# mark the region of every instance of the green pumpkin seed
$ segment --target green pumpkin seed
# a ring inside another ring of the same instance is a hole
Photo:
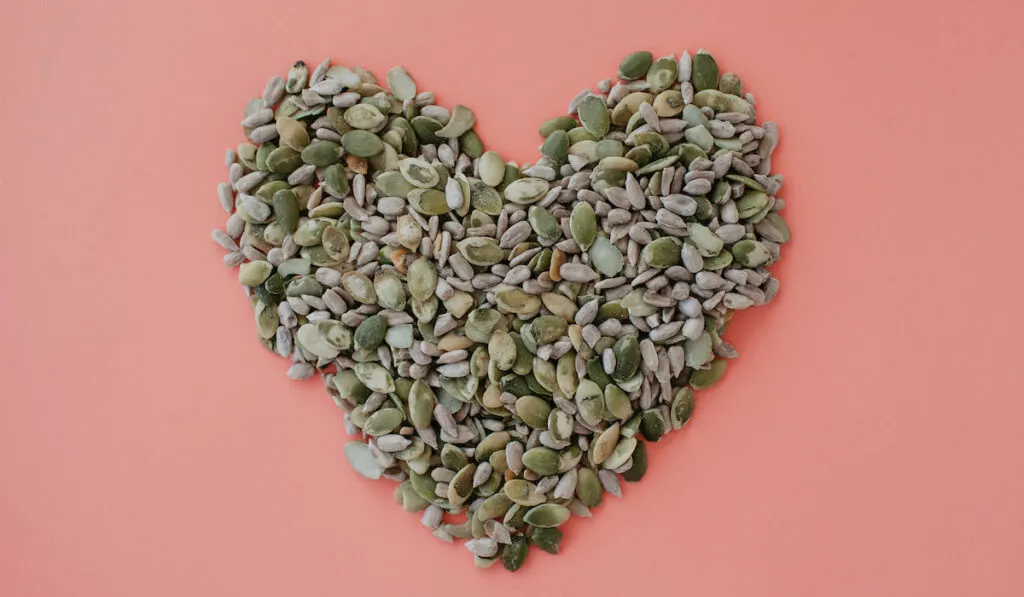
[[[582,99],[577,105],[577,111],[583,128],[588,132],[598,139],[602,138],[608,133],[611,122],[611,115],[603,97],[591,94]]]
[[[678,61],[672,56],[657,59],[653,62],[647,71],[646,76],[649,86],[649,91],[653,94],[659,94],[671,87],[676,81],[678,70]]]
[[[475,130],[470,130],[459,137],[460,146],[463,152],[472,159],[480,158],[483,153],[484,149],[482,141]]]
[[[607,460],[614,450],[619,441],[620,427],[618,422],[610,426],[597,437],[592,444],[591,461],[596,465],[600,465]]]
[[[682,242],[678,239],[674,237],[662,237],[646,245],[641,253],[641,257],[648,265],[658,268],[665,268],[677,265],[681,262],[681,254]]]
[[[415,83],[403,67],[398,66],[389,70],[387,74],[387,82],[392,94],[399,100],[404,101],[415,98],[417,89]]]
[[[499,291],[495,294],[495,299],[497,307],[504,312],[513,313],[523,318],[527,318],[538,312],[541,307],[541,300],[535,295],[527,293],[517,288],[512,288]]]
[[[684,136],[687,141],[699,147],[705,152],[710,151],[714,147],[715,139],[707,129],[702,124],[694,127],[688,128],[684,131]]]
[[[499,431],[491,433],[487,436],[477,445],[475,455],[478,461],[486,460],[493,452],[503,449],[512,440],[510,434],[506,431]]]
[[[531,543],[546,553],[555,554],[559,554],[560,543],[564,535],[560,529],[556,528],[545,528],[533,527],[528,535],[528,537]]]
[[[458,104],[453,107],[449,122],[443,127],[435,132],[438,137],[445,138],[459,137],[474,127],[475,119],[473,112],[467,107],[463,105]]]
[[[625,127],[633,115],[637,113],[641,104],[646,103],[652,103],[653,97],[650,93],[642,92],[633,92],[627,96],[615,106],[611,114],[611,122],[616,125]]]
[[[704,269],[714,271],[722,270],[730,265],[734,259],[732,254],[723,250],[719,254],[712,257],[708,257],[704,258]]]
[[[408,267],[407,282],[409,293],[413,298],[422,301],[429,299],[432,296],[437,285],[438,277],[436,268],[433,262],[425,257],[420,257]]]
[[[356,300],[361,303],[366,304],[376,304],[377,298],[373,284],[367,275],[357,272],[347,272],[342,275],[342,285],[346,292]]]
[[[653,442],[658,442],[667,431],[666,424],[659,410],[649,410],[643,412],[639,429],[644,438],[648,441]],[[623,459],[622,463],[626,462]]]
[[[638,169],[634,174],[641,176],[659,171],[676,163],[680,159],[680,155],[668,155],[668,156],[652,162]]]
[[[407,181],[413,186],[424,189],[428,189],[437,186],[440,181],[439,174],[429,163],[422,159],[416,158],[407,158],[400,161],[399,165],[400,171]]]
[[[437,399],[434,395],[434,393],[427,384],[420,380],[413,381],[413,386],[409,391],[409,410],[410,422],[418,429],[424,429],[430,426],[430,422],[433,415],[434,407],[434,403]]]
[[[475,464],[470,463],[459,470],[449,483],[447,495],[448,500],[454,507],[463,504],[471,494],[473,489],[473,476],[477,468]]]
[[[744,94],[742,82],[739,76],[732,72],[728,72],[721,75],[718,83],[718,87],[721,92],[739,97],[743,97]]]
[[[606,139],[596,143],[594,151],[595,159],[603,160],[609,157],[622,157],[625,153],[625,147],[620,141],[612,139]]]
[[[533,320],[532,325],[532,330],[535,338],[539,344],[549,344],[562,337],[565,333],[568,325],[566,320],[560,317],[553,315],[542,315]]]
[[[682,143],[676,149],[684,165],[689,166],[692,161],[698,158],[703,158],[707,159],[708,155],[703,149],[691,143]]]
[[[504,516],[514,504],[504,492],[498,492],[484,500],[476,512],[475,517],[482,521],[495,519]]]
[[[752,268],[765,264],[770,258],[770,253],[763,243],[753,240],[745,239],[736,243],[732,248],[732,254],[736,262],[745,267]]]
[[[418,116],[411,119],[410,123],[415,132],[420,143],[429,144],[437,144],[445,141],[436,133],[444,127],[440,122],[432,118],[424,116]]]
[[[517,354],[516,344],[511,335],[503,330],[495,330],[492,334],[488,342],[488,352],[492,361],[494,361],[499,370],[503,371],[507,371],[511,369],[516,360]]]
[[[429,216],[435,216],[449,213],[449,209],[444,193],[435,189],[426,189],[418,188],[408,192],[408,199],[410,207],[419,213]]]
[[[478,166],[478,170],[481,180],[487,185],[491,187],[498,187],[504,178],[505,163],[499,154],[493,151],[487,151],[481,157]]]
[[[587,506],[592,508],[600,505],[602,501],[604,491],[597,474],[594,470],[582,467],[578,469],[578,479],[575,493],[577,498]]]
[[[753,106],[743,98],[723,93],[715,89],[709,88],[698,92],[694,96],[693,105],[700,107],[710,107],[716,112],[735,112],[746,115],[749,118],[755,118],[755,112]]]
[[[375,292],[378,304],[385,308],[400,311],[404,310],[406,303],[406,294],[404,286],[398,276],[390,269],[381,269],[376,272],[373,281],[373,288]]]
[[[526,424],[535,429],[546,429],[548,417],[551,411],[551,406],[544,400],[538,397],[527,395],[519,398],[515,404],[516,415]]]
[[[339,164],[332,164],[325,169],[324,174],[324,182],[328,191],[335,196],[342,197],[348,194],[350,189],[349,182],[346,176],[344,165]],[[332,204],[322,204],[320,207],[330,206]],[[343,211],[338,214],[340,216]]]
[[[349,252],[349,245],[348,238],[342,230],[332,226],[325,228],[321,236],[322,247],[329,256],[337,260],[342,261],[348,258]]]
[[[555,293],[546,293],[541,295],[542,304],[554,315],[562,318],[567,322],[572,321],[577,311],[575,302],[561,294]]]
[[[629,396],[616,385],[610,383],[604,386],[605,413],[615,419],[624,420],[632,415],[632,409]]]
[[[628,335],[620,338],[615,344],[613,348],[613,352],[616,360],[616,365],[611,377],[617,381],[622,381],[631,378],[638,371],[641,358],[639,343],[636,336]]]
[[[511,543],[503,547],[500,556],[503,565],[509,572],[515,572],[521,568],[527,558],[529,546],[526,537],[518,535],[511,538]]]
[[[342,147],[338,144],[332,141],[320,140],[315,140],[303,149],[301,153],[301,158],[304,163],[311,164],[320,167],[328,166],[339,161],[342,154]]]
[[[619,274],[623,270],[625,263],[625,259],[620,250],[605,237],[602,235],[597,237],[589,251],[590,258],[592,267],[606,277],[613,277]]]
[[[482,180],[471,178],[467,179],[469,187],[469,205],[483,213],[492,216],[500,215],[503,205],[502,197],[495,188]],[[502,173],[504,170],[504,164],[502,164]]]
[[[374,350],[383,342],[387,329],[387,324],[385,319],[379,315],[374,315],[365,319],[356,329],[353,336],[356,348],[363,350]]]
[[[766,193],[758,191],[747,191],[736,203],[740,219],[748,219],[757,214],[768,205],[769,199]]]
[[[521,178],[512,182],[505,188],[504,194],[505,199],[513,203],[524,205],[531,204],[539,200],[548,192],[550,185],[547,181],[537,178]]]
[[[768,213],[763,220],[755,225],[755,229],[760,236],[770,241],[778,243],[788,243],[791,239],[791,233],[787,223],[778,213]]]
[[[269,153],[266,158],[266,167],[270,172],[284,174],[288,174],[292,172],[303,164],[301,156],[299,152],[289,147],[278,147]]]
[[[587,365],[587,377],[601,387],[605,388],[607,394],[609,387],[617,388],[610,377],[605,372],[600,358],[592,358]],[[606,415],[610,414],[607,410],[608,401],[606,396]]]
[[[522,457],[524,466],[535,473],[542,476],[556,474],[560,466],[560,461],[558,452],[546,447],[535,447],[525,452]]]
[[[640,481],[646,473],[648,461],[646,443],[639,440],[636,445],[631,456],[633,464],[627,471],[622,474],[622,477],[625,481],[633,483]]]
[[[560,234],[561,230],[557,221],[546,208],[539,206],[534,206],[530,208],[528,220],[532,228],[539,238],[551,240],[556,240]]]
[[[367,158],[380,154],[384,150],[384,145],[380,138],[374,133],[364,130],[350,130],[342,135],[342,144],[345,152],[358,157]]]
[[[677,390],[670,407],[670,422],[673,429],[677,430],[683,427],[691,418],[695,407],[695,399],[693,391],[689,388],[684,388]]]
[[[596,216],[592,206],[584,200],[576,203],[570,215],[569,228],[573,239],[580,248],[584,250],[588,250],[596,240],[597,234],[597,225]]]
[[[624,437],[619,440],[612,452],[603,463],[604,467],[610,469],[616,469],[623,466],[630,459],[638,441],[635,437]],[[653,413],[658,411],[649,411]]]
[[[345,444],[344,451],[346,458],[353,469],[362,476],[371,479],[379,479],[385,470],[375,461],[370,452],[369,446],[365,443],[361,441],[350,441]]]
[[[282,144],[295,151],[301,152],[310,144],[310,138],[304,123],[286,116],[279,116],[276,120],[276,127],[279,133]]]
[[[713,142],[715,147],[737,152],[741,151],[743,144],[738,138],[726,139],[715,138]]]
[[[541,148],[541,153],[555,164],[560,165],[565,162],[568,154],[569,142],[568,136],[566,132],[562,130],[556,130],[547,137]]]
[[[563,506],[553,503],[546,503],[534,507],[527,511],[524,520],[526,523],[539,528],[550,528],[559,526],[567,521],[570,516],[569,510]]]
[[[722,240],[709,229],[703,225],[694,223],[689,226],[689,230],[690,234],[689,238],[692,243],[699,251],[702,256],[706,257],[710,257],[715,255],[722,250],[724,244]]]
[[[457,243],[458,250],[467,261],[474,265],[488,267],[497,263],[503,258],[505,251],[499,247],[497,240],[487,237],[470,237]]]
[[[603,393],[600,387],[595,383],[588,379],[583,379],[578,382],[578,386],[575,392],[575,399],[579,412],[580,417],[589,425],[596,425],[600,423],[604,414],[604,404]]]
[[[578,124],[574,118],[570,116],[558,116],[542,123],[539,128],[539,132],[542,137],[547,137],[556,131],[568,131],[578,126]]]
[[[360,404],[364,402],[371,394],[371,390],[361,383],[353,370],[343,370],[334,375],[333,384],[342,399],[347,399]]]
[[[370,389],[374,391],[387,393],[395,391],[395,385],[392,377],[389,371],[381,365],[371,362],[365,363],[358,363],[354,369],[359,380]]]
[[[653,106],[657,115],[661,118],[671,118],[679,115],[683,110],[685,105],[680,91],[671,89],[660,92],[654,99]]]
[[[402,424],[403,418],[403,414],[401,410],[394,408],[383,408],[370,415],[363,426],[364,433],[375,437],[390,433],[395,430]],[[368,365],[364,363],[358,365]]]
[[[705,333],[695,340],[689,340],[684,341],[685,361],[686,366],[695,369],[701,368],[713,358],[712,345],[712,340],[709,334]]]
[[[369,130],[375,129],[384,123],[386,118],[377,107],[367,103],[361,103],[345,110],[343,117],[346,123],[354,129]]]
[[[274,211],[276,223],[284,234],[293,234],[297,230],[299,219],[299,212],[295,195],[291,190],[283,190],[276,193],[271,203]]]
[[[653,62],[653,56],[651,52],[647,51],[637,51],[626,56],[620,63],[617,74],[618,78],[625,80],[635,80],[646,75]]]
[[[269,277],[273,270],[273,266],[269,263],[265,261],[252,261],[241,265],[239,269],[238,280],[240,284],[250,287],[254,287],[262,283]]]
[[[711,54],[707,52],[702,48],[698,52],[692,59],[692,78],[694,89],[698,92],[705,90],[713,90],[718,86],[719,78],[719,69],[717,63]]]
[[[465,329],[466,337],[475,342],[482,343],[488,343],[491,335],[501,318],[501,314],[492,309],[477,309],[470,313],[467,318]]]

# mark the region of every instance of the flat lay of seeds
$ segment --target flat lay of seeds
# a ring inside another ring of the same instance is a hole
[[[563,524],[573,516],[585,516],[648,471],[648,445],[685,426],[695,411],[695,393],[718,382],[738,352],[723,337],[735,312],[771,302],[780,286],[769,270],[790,238],[779,194],[784,178],[771,172],[771,156],[780,138],[776,123],[757,123],[754,100],[737,74],[722,71],[714,56],[704,50],[657,58],[643,50],[625,56],[615,75],[572,97],[567,113],[540,124],[540,159],[520,166],[485,148],[474,129],[475,115],[467,106],[442,107],[399,66],[380,79],[363,67],[297,62],[245,105],[241,123],[246,140],[227,152],[228,179],[216,189],[228,222],[211,234],[248,296],[259,342],[291,363],[286,375],[297,380],[320,375],[354,439],[344,445],[344,455],[359,476],[395,481],[394,500],[443,542],[463,541],[476,566],[519,570],[533,549],[559,554]]]

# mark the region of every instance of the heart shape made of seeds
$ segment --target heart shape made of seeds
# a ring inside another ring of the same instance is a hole
[[[287,375],[298,380],[321,374],[328,393],[345,413],[346,457],[358,474],[397,481],[394,498],[407,512],[422,512],[422,522],[440,540],[464,539],[479,568],[501,561],[512,572],[522,567],[531,545],[558,554],[562,525],[571,515],[588,516],[606,495],[621,496],[621,481],[638,482],[647,470],[647,445],[690,421],[697,391],[718,382],[736,351],[722,337],[735,311],[768,303],[779,288],[769,271],[791,234],[780,213],[782,177],[769,171],[779,128],[756,120],[754,100],[735,73],[723,73],[710,53],[657,58],[644,50],[627,55],[612,78],[574,96],[567,114],[541,124],[541,159],[522,168],[485,149],[474,128],[475,116],[467,106],[441,107],[399,66],[387,72],[386,88],[367,69],[322,63],[311,72],[301,60],[245,106],[242,128],[248,140],[226,154],[229,178],[217,191],[229,219],[212,233],[249,297],[261,343],[292,362]]]

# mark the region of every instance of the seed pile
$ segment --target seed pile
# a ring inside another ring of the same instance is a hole
[[[647,444],[685,425],[695,409],[694,393],[719,381],[736,351],[722,336],[734,312],[771,301],[779,285],[767,270],[791,235],[780,213],[782,176],[770,173],[770,158],[779,138],[775,123],[757,124],[753,99],[735,73],[721,73],[711,53],[660,57],[637,51],[621,61],[617,75],[572,98],[568,113],[541,124],[541,159],[522,168],[483,147],[466,106],[441,107],[398,66],[387,73],[386,87],[364,68],[295,63],[286,78],[272,77],[262,97],[248,102],[241,125],[248,140],[226,154],[230,180],[217,188],[229,220],[212,234],[249,297],[261,343],[292,362],[288,375],[299,380],[319,373],[356,439],[343,450],[359,475],[398,481],[394,499],[442,540],[465,539],[478,567],[521,568],[531,545],[558,554],[562,525],[571,515],[586,516],[608,495],[621,496],[621,481],[638,482],[647,470]]]

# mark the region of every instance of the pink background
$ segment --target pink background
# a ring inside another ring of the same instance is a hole
[[[622,595],[939,596],[1024,594],[1024,378],[1021,362],[1021,223],[1024,213],[1021,155],[1021,3],[1013,0],[931,1],[540,2],[108,1],[9,0],[0,9],[0,194],[0,314],[0,595],[11,597],[301,595]],[[561,556],[533,552],[520,574],[475,570],[465,548],[441,544],[390,500],[393,485],[357,479],[344,460],[341,415],[318,385],[286,380],[285,365],[256,342],[250,309],[208,232],[225,221],[214,188],[226,175],[222,150],[239,142],[242,106],[295,59],[362,64],[380,73],[400,62],[445,104],[469,104],[487,145],[520,162],[535,159],[540,121],[563,112],[576,91],[614,73],[619,57],[640,47],[662,54],[706,46],[757,95],[760,116],[781,122],[782,142],[775,165],[788,178],[783,192],[794,237],[776,271],[784,284],[777,303],[739,316],[728,334],[742,354],[719,386],[700,394],[691,426],[654,447],[648,477],[586,519],[571,522]]]

